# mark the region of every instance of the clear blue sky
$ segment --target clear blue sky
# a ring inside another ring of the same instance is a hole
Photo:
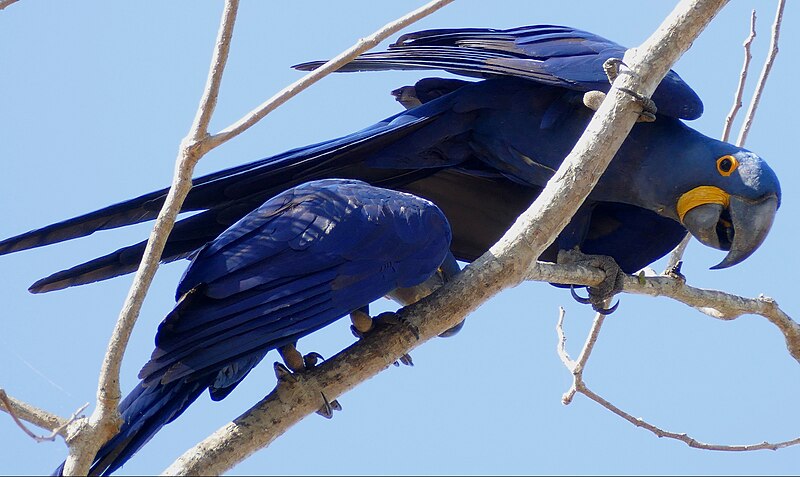
[[[541,283],[527,283],[499,295],[471,315],[464,330],[455,339],[431,341],[413,353],[415,368],[392,368],[339,399],[345,409],[329,421],[313,415],[234,470],[233,474],[411,474],[444,473],[797,474],[800,448],[748,453],[718,453],[695,450],[637,429],[581,396],[566,408],[559,400],[571,381],[555,353],[558,305],[566,306],[570,352],[576,354],[593,315],[564,291]],[[0,13],[0,157],[4,171],[0,179],[0,236],[9,236],[158,188],[170,182],[176,148],[189,127],[203,86],[222,2],[43,2],[23,0]],[[752,443],[800,436],[800,417],[794,401],[800,393],[800,366],[787,353],[780,333],[758,316],[722,323],[668,299],[622,296],[619,311],[609,318],[585,377],[589,385],[624,409],[663,427],[714,443]],[[65,416],[94,397],[97,370],[131,277],[40,296],[28,295],[26,287],[41,276],[145,237],[150,226],[140,226],[0,258],[0,384],[12,395]],[[222,128],[299,76],[287,67],[302,61],[328,58],[421,2],[361,2],[243,2],[213,128]],[[777,172],[784,190],[783,203],[770,236],[758,252],[741,265],[723,271],[708,271],[724,254],[692,243],[684,270],[693,285],[723,289],[748,296],[773,295],[790,315],[800,319],[795,270],[799,264],[795,249],[800,175],[796,165],[796,78],[800,44],[797,3],[788,2],[780,53],[747,146],[765,158]],[[399,107],[388,92],[421,77],[424,72],[347,74],[328,78],[245,134],[208,155],[197,168],[202,174],[354,131],[396,112]],[[631,46],[644,41],[673,7],[673,1],[563,2],[459,0],[411,29],[446,27],[509,27],[537,23],[564,24],[586,29]],[[773,1],[731,2],[675,68],[702,95],[707,113],[692,125],[710,136],[719,136],[737,81],[751,8],[758,8],[758,40],[754,47],[756,71],[761,67],[775,6]],[[205,395],[175,423],[166,426],[119,474],[158,473],[190,446],[249,407],[274,387],[270,356],[225,402],[213,403]],[[122,389],[130,389],[151,351],[156,326],[173,304],[173,291],[184,262],[162,267],[144,307],[123,366]],[[63,442],[35,444],[0,414],[0,474],[46,474],[66,456]],[[302,348],[329,356],[353,341],[344,321],[302,342]]]

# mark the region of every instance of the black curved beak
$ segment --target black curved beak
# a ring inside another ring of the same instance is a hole
[[[751,201],[737,196],[730,196],[728,208],[716,203],[703,204],[688,211],[683,219],[683,223],[692,235],[705,245],[728,252],[725,258],[710,269],[722,269],[738,264],[750,256],[764,241],[772,225],[778,205],[777,196],[771,195],[755,201]]]

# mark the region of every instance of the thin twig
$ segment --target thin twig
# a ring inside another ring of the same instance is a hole
[[[770,48],[769,54],[765,62],[762,70],[753,96],[746,115],[736,143],[741,148],[745,143],[754,119],[756,111],[762,95],[769,75],[779,50],[779,37],[785,3],[785,0],[778,0],[776,14],[774,22],[772,26]]]
[[[576,363],[569,355],[566,349],[566,336],[563,329],[563,325],[566,311],[563,307],[559,307],[559,318],[557,322],[556,330],[558,338],[557,345],[557,352],[563,364],[572,372],[576,368]]]
[[[215,147],[235,137],[243,132],[272,111],[325,76],[337,70],[354,59],[360,54],[376,46],[382,41],[407,26],[427,16],[455,0],[435,0],[402,17],[385,25],[370,35],[359,40],[352,46],[327,62],[280,91],[237,121],[209,138],[208,143],[210,147]]]
[[[659,437],[676,440],[684,443],[693,448],[716,451],[733,452],[737,452],[763,450],[775,450],[800,444],[800,437],[791,440],[774,443],[766,442],[755,444],[732,445],[716,444],[712,444],[701,442],[690,436],[684,433],[677,433],[664,430],[641,419],[633,416],[620,409],[599,395],[589,389],[585,382],[581,381],[578,384],[578,392],[585,395],[605,408],[634,425],[647,430]]]
[[[89,404],[87,403],[76,411],[70,418],[66,419],[43,410],[8,396],[4,389],[0,388],[0,410],[6,411],[20,428],[29,436],[38,442],[49,441],[53,441],[57,435],[65,436],[67,426],[77,419],[80,413],[87,408]],[[47,436],[41,436],[34,433],[22,422],[23,420],[42,428],[50,430],[51,434]]]
[[[748,76],[750,63],[752,59],[751,46],[756,36],[756,31],[755,27],[756,21],[756,10],[751,10],[750,29],[749,34],[743,43],[744,53],[743,65],[739,77],[739,81],[734,96],[734,102],[725,120],[721,140],[727,142],[729,138],[732,125],[737,114],[742,105],[742,100],[747,77]]]
[[[590,355],[595,344],[605,315],[597,314],[578,361],[571,360],[566,351],[566,337],[563,329],[564,311],[562,307],[556,329],[558,337],[558,353],[563,363],[573,376],[573,381],[569,390],[562,396],[562,403],[566,405],[570,404],[577,393],[582,394],[635,426],[648,430],[659,437],[677,440],[685,443],[690,447],[706,450],[736,452],[762,450],[775,450],[800,444],[800,437],[791,440],[774,443],[762,442],[757,444],[735,445],[713,444],[701,442],[686,434],[667,431],[648,422],[643,419],[634,417],[590,389],[586,384],[583,378],[583,372],[586,361]]]
[[[15,3],[19,0],[0,0],[0,10],[2,10],[14,3]]]
[[[578,385],[582,380],[583,372],[596,343],[606,315],[600,313],[596,313],[592,326],[579,356],[577,360],[571,360],[566,351],[566,336],[563,330],[563,324],[565,315],[565,311],[561,307],[557,324],[558,344],[558,353],[566,367],[570,370],[573,375],[573,383],[570,388],[562,397],[562,403],[566,405],[570,404],[575,394],[578,390]],[[608,299],[603,304],[603,308],[607,308],[612,300]]]

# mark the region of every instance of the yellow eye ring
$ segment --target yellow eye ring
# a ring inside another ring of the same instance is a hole
[[[725,155],[717,159],[716,164],[717,170],[721,175],[726,177],[731,175],[735,171],[738,166],[738,161],[734,156],[730,155]]]

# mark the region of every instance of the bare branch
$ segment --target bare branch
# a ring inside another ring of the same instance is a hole
[[[19,427],[27,434],[38,442],[46,440],[53,440],[56,435],[60,435],[65,436],[65,429],[76,416],[86,408],[88,404],[84,406],[75,413],[71,419],[66,419],[35,407],[31,405],[8,396],[4,389],[0,388],[0,409],[8,413]],[[49,437],[38,436],[32,432],[20,421],[26,421],[38,427],[52,431],[52,435]]]
[[[119,430],[120,420],[117,408],[121,394],[119,384],[119,375],[121,363],[130,335],[158,266],[161,255],[180,208],[191,187],[193,168],[204,152],[197,141],[207,135],[207,124],[216,103],[216,97],[227,57],[239,0],[228,0],[225,4],[209,75],[198,113],[187,138],[182,141],[176,164],[173,181],[164,204],[157,218],[146,247],[142,261],[130,289],[111,337],[101,369],[98,387],[96,409],[86,424],[74,428],[80,432],[68,435],[69,453],[64,469],[64,475],[86,475],[99,448]]]
[[[11,5],[14,3],[15,3],[19,0],[0,0],[0,10],[2,10]]]
[[[765,318],[778,328],[785,337],[789,353],[800,363],[800,326],[780,308],[775,300],[762,295],[756,298],[747,298],[720,291],[697,288],[687,285],[683,280],[667,276],[648,277],[638,276],[625,276],[623,282],[623,291],[627,293],[668,297],[692,307],[705,314],[718,319],[731,320],[747,314],[758,315]],[[606,277],[603,271],[585,266],[566,266],[543,262],[535,262],[530,268],[527,276],[529,280],[592,286],[599,284]]]
[[[734,95],[734,102],[731,109],[725,119],[721,140],[727,142],[729,138],[733,122],[739,110],[742,106],[742,101],[744,88],[749,71],[750,63],[752,59],[751,46],[756,36],[755,24],[756,22],[756,10],[751,10],[750,32],[743,44],[744,54],[743,66],[740,72],[738,85]]]
[[[672,298],[696,309],[714,318],[725,320],[732,320],[747,314],[759,315],[765,318],[778,328],[785,337],[788,351],[794,358],[800,362],[800,325],[789,317],[778,305],[773,299],[762,295],[756,298],[747,298],[715,290],[696,288],[687,285],[679,279],[668,277],[653,277],[642,280],[644,284],[640,284],[636,278],[630,277],[625,279],[625,291],[653,296],[664,296]]]
[[[659,437],[667,438],[677,440],[686,443],[689,447],[706,450],[736,452],[762,450],[774,450],[795,445],[800,444],[800,437],[791,440],[774,443],[764,442],[756,444],[730,445],[712,444],[701,442],[684,433],[677,433],[664,430],[647,422],[640,418],[636,418],[615,406],[589,389],[583,381],[578,382],[578,391],[607,409],[634,425],[650,431]]]
[[[561,307],[557,324],[557,332],[559,340],[558,351],[563,363],[573,373],[573,383],[570,388],[562,397],[562,403],[566,405],[570,404],[582,381],[582,377],[584,369],[593,350],[606,315],[600,313],[596,313],[592,326],[577,361],[570,360],[566,351],[566,336],[563,330],[563,324],[565,315],[565,311]],[[611,300],[610,299],[603,302],[603,308],[608,308]]]
[[[209,138],[208,142],[210,147],[215,147],[239,135],[276,108],[324,77],[348,63],[362,53],[376,46],[382,41],[400,30],[434,12],[452,2],[454,0],[435,0],[392,22],[388,23],[372,34],[359,40],[352,46],[313,71],[309,73],[282,90],[231,125]]]
[[[601,396],[589,389],[583,378],[583,372],[586,362],[595,344],[605,317],[601,313],[597,314],[578,361],[571,360],[566,352],[566,337],[563,330],[564,312],[562,307],[557,325],[558,345],[558,353],[564,365],[573,374],[573,382],[562,398],[562,402],[566,405],[571,403],[576,393],[581,393],[623,419],[638,427],[648,430],[660,438],[668,438],[683,442],[690,447],[707,450],[735,452],[733,451],[775,450],[800,444],[800,437],[791,440],[774,443],[764,442],[756,444],[736,445],[727,445],[703,443],[684,433],[677,433],[664,430],[640,418],[635,417],[619,408]]]
[[[556,326],[556,330],[558,338],[557,345],[557,352],[562,362],[568,370],[573,371],[576,367],[576,362],[569,355],[566,349],[566,336],[563,329],[563,325],[566,312],[563,307],[559,307],[559,318]]]
[[[460,322],[465,316],[502,289],[518,284],[526,278],[529,266],[563,228],[596,183],[643,109],[626,90],[649,96],[671,66],[727,1],[723,0],[683,0],[657,31],[640,47],[625,54],[625,63],[631,67],[616,79],[609,93],[573,150],[533,204],[515,223],[499,242],[446,285],[427,298],[401,311],[400,315],[417,333],[405,327],[392,333],[392,328],[379,330],[319,366],[299,376],[294,381],[282,380],[274,391],[253,408],[188,451],[165,470],[164,475],[220,474],[257,450],[268,445],[290,427],[323,405],[321,395],[333,399],[384,369],[417,346]]]
[[[208,127],[216,106],[225,66],[228,59],[235,21],[238,10],[238,0],[226,2],[212,57],[211,64],[206,83],[197,111],[188,136],[192,142],[198,142],[208,135]]]
[[[780,30],[785,4],[785,0],[778,0],[776,15],[772,28],[770,47],[770,52],[761,72],[755,91],[746,115],[736,143],[740,147],[744,145],[748,135],[767,80],[779,50],[778,46]]]

